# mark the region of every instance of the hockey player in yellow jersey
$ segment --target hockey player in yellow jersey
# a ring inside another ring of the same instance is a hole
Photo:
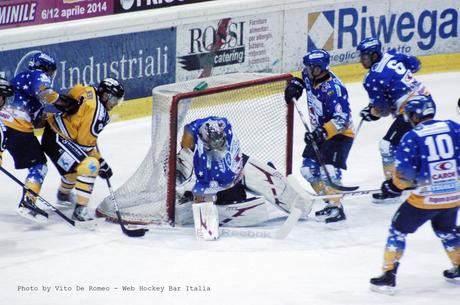
[[[58,203],[62,205],[71,205],[75,203],[75,207],[72,218],[79,221],[85,221],[93,219],[88,215],[87,208],[93,188],[95,180],[98,175],[103,178],[109,178],[113,175],[111,168],[103,158],[97,148],[97,139],[99,134],[109,122],[109,111],[122,102],[124,95],[124,88],[115,78],[107,78],[102,80],[98,87],[86,86],[79,84],[69,90],[67,98],[72,100],[77,107],[65,113],[58,113],[50,115],[47,120],[42,140],[42,146],[44,151],[52,161],[61,175],[61,182],[57,194]],[[76,195],[71,191],[76,188]]]

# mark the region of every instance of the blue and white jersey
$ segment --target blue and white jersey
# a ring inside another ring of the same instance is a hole
[[[311,124],[313,128],[322,127],[327,131],[327,140],[337,134],[343,134],[347,136],[354,137],[350,105],[348,99],[348,93],[345,87],[338,77],[333,72],[329,71],[330,77],[326,80],[314,86],[310,83],[306,73],[302,71],[302,76],[306,86],[307,102]]]
[[[452,121],[431,120],[426,122],[421,123],[415,128],[404,135],[396,152],[396,170],[394,179],[395,185],[401,188],[406,188],[412,186],[416,187],[408,199],[408,202],[416,207],[428,209],[433,208],[448,208],[456,206],[460,203],[460,185],[459,181],[460,173],[460,125]]]
[[[58,99],[58,94],[51,87],[51,80],[49,76],[41,70],[38,69],[34,70],[27,70],[15,76],[10,82],[15,88],[15,93],[14,97],[5,107],[2,119],[7,126],[20,131],[27,132],[32,132],[33,128],[33,121],[35,120],[46,103],[53,103]]]
[[[0,155],[1,157],[1,153],[6,149],[6,140],[5,136],[6,128],[4,124],[3,124],[1,120],[0,121]]]
[[[389,114],[398,115],[402,110],[405,102],[411,94],[429,95],[429,93],[421,82],[417,81],[413,75],[420,67],[416,57],[399,53],[394,50],[391,50],[383,54],[382,59],[371,67],[364,79],[363,85],[369,96],[371,105],[378,111],[381,116],[386,116]]]
[[[243,158],[238,138],[233,133],[231,125],[226,118],[212,116],[205,118],[196,120],[185,126],[185,131],[193,135],[194,149],[194,157],[193,159],[195,175],[197,180],[192,191],[194,195],[203,196],[215,195],[218,192],[230,188],[242,179],[243,171]],[[224,131],[226,139],[226,150],[220,154],[209,152],[204,148],[204,144],[199,136],[199,130],[201,126],[211,120],[217,120],[225,123]]]

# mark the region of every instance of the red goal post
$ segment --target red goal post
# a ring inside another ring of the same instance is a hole
[[[185,125],[196,119],[213,115],[227,117],[232,125],[234,131],[240,140],[243,153],[264,162],[272,162],[275,167],[286,175],[292,172],[293,132],[293,104],[287,105],[284,100],[284,89],[293,75],[289,74],[234,73],[155,87],[152,92],[153,97],[152,128],[152,143],[148,153],[137,170],[115,193],[123,220],[127,223],[137,224],[166,223],[174,225],[176,199],[176,157]],[[117,217],[110,198],[105,198],[96,209],[96,214],[117,222]],[[209,88],[199,91],[192,90],[203,80]]]

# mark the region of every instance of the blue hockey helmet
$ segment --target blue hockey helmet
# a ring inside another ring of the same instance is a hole
[[[357,49],[361,54],[365,54],[376,53],[380,56],[382,55],[382,47],[381,43],[377,38],[369,37],[364,39],[358,44]]]
[[[303,58],[303,63],[305,67],[318,66],[324,71],[329,69],[330,60],[330,56],[328,52],[322,49],[317,49],[307,53]]]
[[[33,55],[30,60],[28,66],[30,70],[40,69],[46,73],[50,76],[52,76],[56,70],[57,69],[56,62],[49,54],[42,52],[38,52]]]
[[[409,122],[416,126],[420,121],[427,119],[433,118],[435,116],[436,110],[435,104],[431,97],[431,96],[420,95],[416,95],[410,98],[404,108],[404,118],[406,122]]]

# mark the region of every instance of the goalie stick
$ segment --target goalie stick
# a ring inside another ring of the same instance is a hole
[[[329,173],[320,155],[319,149],[316,143],[312,142],[313,149],[315,153],[317,159],[321,167],[325,173],[328,181],[331,187],[338,190],[343,191],[352,191],[356,190],[360,187],[358,186],[348,186],[350,187],[339,185],[333,182]],[[307,121],[303,113],[299,108],[297,99],[293,98],[292,100],[299,115],[304,126],[308,132],[310,132],[309,125],[308,127]]]
[[[107,185],[109,190],[111,199],[114,206],[115,210],[118,220],[119,223],[123,233],[130,237],[140,237],[144,236],[147,231],[149,231],[150,230],[144,228],[134,229],[130,230],[125,227],[122,220],[117,201],[116,200],[109,178],[106,178]]]
[[[284,222],[278,229],[251,228],[221,227],[220,226],[219,231],[220,238],[224,237],[258,238],[279,239],[283,239],[287,237],[294,227],[298,221],[301,216],[301,210],[297,208],[293,208],[293,209],[287,218]],[[157,230],[159,232],[166,232],[170,233],[179,232],[186,232],[193,236],[194,228],[184,227],[169,227],[171,226],[163,227],[159,227],[155,226],[150,228],[153,230]]]
[[[24,189],[29,192],[36,197],[68,223],[73,226],[79,228],[91,230],[94,230],[95,228],[100,222],[105,220],[98,219],[81,222],[82,221],[75,221],[71,219],[64,214],[58,209],[51,204],[45,199],[41,196],[29,188],[17,178],[7,170],[0,166],[0,170],[18,184]]]

